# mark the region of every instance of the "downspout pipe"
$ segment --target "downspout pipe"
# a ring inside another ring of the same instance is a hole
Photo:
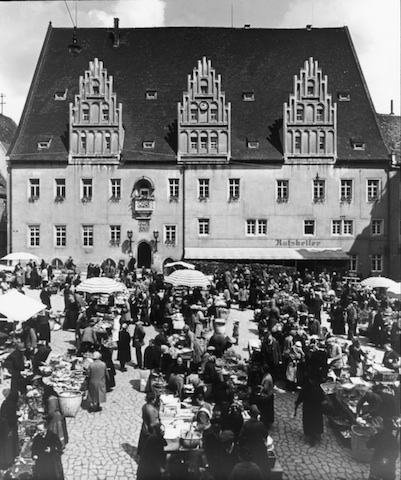
[[[6,196],[7,218],[7,253],[12,253],[12,171],[10,157],[6,157],[7,169],[7,184],[6,189],[7,193]]]

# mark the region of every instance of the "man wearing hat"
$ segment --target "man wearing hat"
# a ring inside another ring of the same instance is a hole
[[[233,471],[235,465],[240,462],[238,448],[235,443],[234,438],[235,438],[234,433],[230,430],[224,430],[219,435],[222,446],[221,464],[222,472],[221,479],[228,479]]]
[[[109,377],[106,365],[101,359],[101,353],[96,350],[93,354],[93,361],[88,368],[88,394],[87,398],[90,403],[89,412],[94,412],[101,411],[100,403],[106,402],[106,381]]]

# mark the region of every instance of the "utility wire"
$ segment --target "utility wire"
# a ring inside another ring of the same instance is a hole
[[[64,2],[68,11],[70,17],[73,25],[75,28],[76,24],[75,26],[74,21],[69,8],[66,0],[64,0]]]

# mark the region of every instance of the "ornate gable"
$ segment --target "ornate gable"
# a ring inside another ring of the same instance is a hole
[[[103,63],[96,58],[89,63],[89,70],[85,71],[85,75],[79,77],[79,94],[75,96],[74,104],[70,103],[69,163],[120,163],[124,139],[124,130],[122,124],[122,104],[117,104],[116,95],[113,91],[113,77],[107,75],[107,70],[103,67]]]
[[[298,76],[294,76],[294,93],[289,95],[289,101],[284,103],[283,122],[283,138],[284,158],[286,163],[334,163],[337,156],[337,113],[336,106],[327,90],[327,76],[323,76],[317,62],[311,57],[305,63]]]
[[[228,163],[230,158],[231,144],[231,104],[225,100],[225,93],[221,91],[221,76],[217,75],[211,65],[211,61],[204,58],[198,61],[198,66],[193,71],[192,76],[188,74],[188,91],[183,93],[183,102],[178,104],[178,162],[211,163]]]

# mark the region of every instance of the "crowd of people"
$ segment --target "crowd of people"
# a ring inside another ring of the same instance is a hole
[[[383,292],[364,289],[334,273],[293,272],[264,269],[254,272],[245,266],[215,273],[209,289],[174,289],[163,282],[163,275],[143,270],[139,276],[134,268],[114,267],[106,262],[88,267],[88,276],[114,276],[125,283],[130,290],[122,305],[116,306],[112,294],[106,306],[114,315],[115,323],[111,334],[112,345],[95,331],[96,313],[104,308],[96,296],[84,296],[75,290],[82,278],[70,257],[67,273],[61,286],[65,309],[64,329],[75,331],[77,354],[91,353],[92,361],[88,367],[88,410],[93,413],[100,412],[109,392],[115,387],[116,368],[113,358],[113,346],[117,351],[120,372],[126,372],[126,365],[131,361],[131,346],[135,352],[135,368],[151,370],[146,390],[146,402],[142,411],[143,423],[138,445],[138,480],[162,479],[167,467],[164,450],[163,427],[159,417],[159,396],[153,385],[163,379],[168,390],[183,400],[187,394],[184,385],[191,385],[191,401],[199,409],[194,420],[202,437],[205,470],[190,464],[168,464],[169,478],[208,478],[216,480],[270,479],[271,471],[266,445],[275,416],[274,397],[286,390],[298,392],[294,406],[294,415],[301,404],[304,433],[311,445],[315,445],[323,432],[324,394],[320,386],[330,378],[335,379],[348,372],[353,376],[361,376],[365,373],[359,330],[361,318],[366,319],[368,339],[378,348],[386,347],[383,364],[397,372],[400,365],[400,319],[394,320],[390,328],[385,322],[386,315],[399,309],[399,304],[390,302]],[[50,326],[52,269],[43,262],[38,270],[39,284],[32,282],[32,268],[29,279],[21,282],[31,288],[41,288],[40,297],[48,310],[23,325],[16,350],[10,356],[6,365],[11,375],[11,391],[0,412],[0,433],[9,439],[3,447],[0,441],[0,468],[8,465],[18,453],[15,441],[16,409],[19,393],[26,392],[26,382],[21,373],[28,361],[36,371],[50,353]],[[223,375],[224,357],[238,339],[238,322],[234,323],[232,335],[213,330],[213,321],[218,318],[221,300],[228,309],[236,302],[240,310],[250,309],[257,324],[260,342],[245,363],[247,391],[240,399],[234,385]],[[32,453],[36,461],[35,478],[62,479],[60,455],[69,438],[54,391],[47,391],[44,397],[46,418],[40,425]],[[173,318],[178,314],[185,323],[179,337],[175,334]],[[52,457],[52,476],[45,476],[41,459]],[[377,478],[395,478],[378,476],[377,464],[384,456],[375,455],[372,468]],[[157,332],[155,338],[147,338],[145,326],[153,325]],[[322,309],[327,312],[331,328],[322,326]],[[189,361],[179,352],[186,347],[191,351]],[[249,412],[249,419],[244,421],[244,411]],[[348,340],[345,348],[339,337]],[[378,413],[386,417],[383,407]]]

